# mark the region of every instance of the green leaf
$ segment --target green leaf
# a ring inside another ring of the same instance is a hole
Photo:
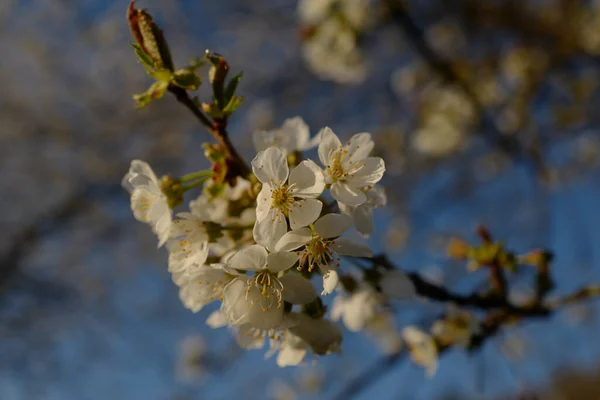
[[[242,78],[242,72],[239,73],[232,77],[225,90],[224,95],[225,103],[228,104],[233,96],[234,96],[238,85]]]
[[[187,68],[185,69],[176,70],[172,77],[172,82],[176,85],[184,89],[189,90],[197,90],[201,83],[201,79],[199,77],[195,72]]]
[[[142,49],[139,45],[135,43],[131,43],[137,57],[146,70],[149,72],[154,69],[154,62],[151,56],[142,50]]]
[[[137,108],[143,108],[148,105],[151,101],[161,99],[169,86],[169,82],[161,81],[157,81],[152,84],[147,91],[141,94],[134,95],[133,98],[137,103]]]
[[[239,96],[232,96],[226,107],[223,109],[223,113],[227,116],[229,116],[234,112],[235,112],[238,107],[243,103],[243,97]]]

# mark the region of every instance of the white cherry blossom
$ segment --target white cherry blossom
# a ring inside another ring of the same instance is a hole
[[[160,188],[159,181],[151,168],[146,162],[139,160],[134,160],[131,164],[129,171],[122,180],[122,186],[131,193],[131,208],[136,219],[141,222],[149,224],[159,240],[158,247],[164,245],[168,241],[172,220],[172,212],[169,206],[167,198]]]
[[[320,134],[321,140],[318,150],[320,160],[325,167],[324,172],[326,183],[331,184],[330,191],[333,197],[339,202],[351,206],[357,206],[367,202],[365,191],[381,180],[385,171],[384,161],[379,157],[368,157],[374,146],[370,133],[354,134],[344,147],[337,136],[328,128],[324,128]]]
[[[330,321],[322,318],[313,318],[304,314],[292,312],[288,318],[292,321],[291,326],[287,329],[279,340],[271,340],[271,345],[266,357],[268,357],[278,351],[277,360],[278,367],[296,366],[303,362],[310,351],[316,355],[325,355],[335,352],[339,352],[342,339],[342,334],[338,327]]]
[[[364,58],[357,46],[357,35],[346,23],[338,18],[329,18],[318,26],[314,34],[303,44],[303,57],[311,70],[322,79],[329,80],[344,84],[356,84],[361,82],[365,79],[367,72],[367,66]]]
[[[222,298],[224,288],[234,279],[242,275],[223,264],[213,264],[210,266],[203,266],[185,275],[179,282],[180,289],[179,294],[181,300],[186,307],[195,313],[199,311],[206,305]],[[216,324],[216,320],[217,316],[215,316],[215,321],[212,322]]]
[[[363,330],[371,319],[375,316],[377,311],[381,306],[383,302],[383,297],[370,286],[366,285],[364,287],[349,295],[345,295],[341,294],[336,296],[331,306],[331,318],[335,321],[342,320],[347,329],[353,332],[357,332]]]
[[[436,343],[432,336],[413,326],[408,326],[402,330],[402,336],[409,348],[412,360],[417,364],[426,368],[426,374],[429,378],[433,376],[437,370],[438,358],[438,351]]]
[[[267,253],[266,249],[259,245],[253,245],[245,248],[236,253],[227,262],[228,268],[255,272],[252,276],[243,275],[236,278],[224,288],[223,310],[227,315],[231,325],[242,325],[247,324],[254,328],[262,330],[276,329],[280,326],[284,318],[283,304],[284,300],[294,304],[305,304],[315,299],[316,293],[314,287],[309,281],[297,274],[291,273],[280,276],[280,273],[289,269],[297,262],[298,257],[295,253],[281,252]]]
[[[252,167],[255,175],[263,184],[261,192],[258,194],[256,214],[257,222],[254,228],[254,237],[256,242],[270,249],[287,231],[286,215],[288,218],[292,229],[302,228],[315,221],[321,213],[322,203],[317,198],[323,191],[325,187],[324,177],[318,166],[310,160],[303,161],[290,172],[285,154],[277,148],[271,147],[266,150],[260,152],[252,162]]]
[[[294,117],[285,120],[280,128],[267,131],[256,131],[253,136],[253,141],[256,151],[263,151],[270,147],[277,147],[286,155],[290,154],[296,151],[305,151],[317,146],[320,139],[318,135],[311,139],[310,134],[309,127],[301,117]]]
[[[199,267],[203,265],[208,257],[209,249],[209,237],[204,225],[204,221],[194,214],[188,213],[179,213],[176,220],[172,224],[170,237],[172,237],[168,244],[169,256],[169,265],[168,270],[172,273],[185,272],[192,267]]]
[[[431,332],[440,343],[447,345],[455,344],[464,347],[468,346],[473,336],[481,332],[481,327],[476,317],[467,311],[462,310],[455,305],[451,305],[446,316],[442,319],[435,321],[431,328]]]
[[[298,249],[299,263],[300,268],[306,267],[309,271],[318,266],[323,274],[324,294],[332,292],[337,285],[338,277],[333,268],[339,266],[340,256],[370,257],[374,254],[368,246],[340,236],[352,225],[351,217],[341,214],[327,214],[320,218],[314,223],[312,228],[305,227],[288,232],[280,239],[275,248],[278,251],[290,251]]]
[[[384,189],[379,186],[375,186],[365,191],[367,199],[363,204],[356,206],[350,206],[338,201],[338,205],[342,213],[349,215],[353,218],[354,224],[358,232],[365,237],[369,236],[374,232],[373,213],[373,209],[386,205],[387,199]]]

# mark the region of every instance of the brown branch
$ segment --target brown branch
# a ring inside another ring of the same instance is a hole
[[[209,118],[199,109],[186,90],[174,85],[170,85],[168,90],[176,97],[177,101],[184,105],[187,109],[191,111],[198,120],[209,132],[215,139],[221,147],[228,155],[228,174],[225,180],[230,181],[238,176],[242,176],[246,177],[250,174],[250,170],[244,160],[230,140],[229,135],[226,129],[226,120],[222,120],[211,122]]]
[[[460,306],[480,309],[489,312],[480,325],[480,332],[472,336],[468,348],[469,352],[480,348],[485,342],[496,335],[503,327],[517,322],[527,318],[543,318],[549,316],[563,306],[594,297],[600,297],[600,285],[593,285],[580,289],[573,293],[562,298],[542,304],[534,301],[530,305],[522,306],[513,304],[507,300],[506,296],[483,296],[476,293],[465,295],[454,294],[445,288],[428,282],[415,273],[406,274],[414,285],[418,295],[431,300],[449,303],[454,303]],[[353,379],[334,396],[333,400],[345,400],[356,396],[391,370],[394,365],[401,360],[402,351],[394,354],[385,356],[374,363],[357,377]],[[379,255],[371,259],[372,263],[388,270],[397,268],[385,255]],[[439,356],[452,346],[441,346],[438,350]]]

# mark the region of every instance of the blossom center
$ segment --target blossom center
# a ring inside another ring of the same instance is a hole
[[[309,272],[313,270],[315,266],[325,266],[335,262],[338,267],[339,265],[339,256],[335,253],[331,247],[334,241],[325,239],[315,235],[306,246],[306,249],[301,253],[299,265],[298,269],[300,269],[304,266],[307,266]]]
[[[254,279],[249,279],[246,294],[245,300],[250,301],[251,305],[255,305],[257,301],[249,298],[250,290],[254,287],[259,290],[260,294],[259,304],[262,311],[268,311],[271,307],[276,306],[279,310],[283,303],[282,293],[284,288],[280,280],[271,272],[265,269],[255,274]]]
[[[294,199],[290,192],[292,187],[291,186],[284,185],[272,191],[272,208],[278,208],[283,211],[287,210],[291,207],[294,202]]]

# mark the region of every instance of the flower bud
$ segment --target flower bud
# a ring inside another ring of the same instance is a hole
[[[456,238],[452,238],[448,244],[447,249],[447,254],[452,258],[459,260],[463,260],[467,258],[469,253],[471,250],[471,246],[466,242]]]
[[[132,0],[127,11],[127,17],[131,31],[137,43],[143,51],[151,57],[153,61],[155,69],[159,70],[162,69],[173,70],[173,64],[170,52],[166,41],[161,30],[156,24],[148,13],[143,9],[138,9],[134,8],[135,0]]]

